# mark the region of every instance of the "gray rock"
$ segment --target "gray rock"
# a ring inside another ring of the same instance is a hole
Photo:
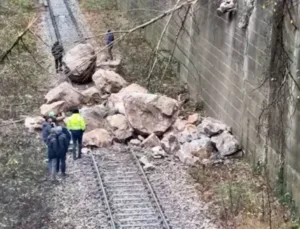
[[[157,147],[153,147],[152,150],[152,154],[153,158],[157,159],[166,157],[166,152],[163,150],[161,146],[155,146]]]
[[[169,134],[165,136],[164,136],[162,140],[161,141],[161,145],[164,150],[169,154],[175,154],[180,148],[180,144],[175,134]]]
[[[160,141],[158,137],[154,134],[153,133],[147,137],[142,143],[142,146],[146,148],[152,148],[158,146],[160,146]]]
[[[178,136],[178,139],[180,143],[190,142],[199,138],[198,130],[197,127],[191,124],[188,124],[183,131],[179,132],[177,136]]]
[[[233,154],[237,152],[241,149],[240,145],[238,141],[233,135],[226,131],[217,136],[212,137],[211,140],[215,145],[221,156],[228,156]]]
[[[224,131],[226,131],[231,132],[231,128],[220,121],[212,118],[210,117],[206,117],[208,118],[204,118],[202,122],[197,126],[198,132],[200,135],[203,134],[210,137],[214,135],[222,133]]]
[[[195,140],[191,142],[187,142],[185,143],[181,146],[181,150],[190,154],[201,159],[208,158],[209,158],[214,149],[211,142],[210,138],[206,137],[203,137],[203,138]]]

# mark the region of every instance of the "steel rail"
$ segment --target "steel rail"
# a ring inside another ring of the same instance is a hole
[[[53,12],[53,8],[51,4],[51,0],[47,0],[47,2],[49,10],[50,16],[53,26],[55,34],[57,39],[60,43],[61,44],[62,44],[61,39],[61,38],[58,27],[56,21],[55,16]]]
[[[112,228],[115,229],[116,229],[116,227],[113,216],[112,211],[110,207],[108,198],[105,187],[104,188],[104,184],[101,176],[100,173],[97,163],[92,153],[91,155],[93,162],[97,175],[99,181],[103,194],[104,198],[108,213],[112,223]]]
[[[138,159],[134,152],[131,149],[130,151],[131,153],[135,160],[135,161],[139,168],[148,187],[155,202],[156,206],[159,211],[161,217],[166,227],[166,229],[171,229],[167,220],[161,207],[154,191],[151,184],[150,183],[147,176]]]
[[[78,35],[81,39],[79,40],[83,40],[82,42],[86,43],[82,32],[79,27],[76,19],[74,16],[74,15],[70,6],[69,0],[63,0],[69,14],[69,16],[70,16],[73,23],[77,31]]]

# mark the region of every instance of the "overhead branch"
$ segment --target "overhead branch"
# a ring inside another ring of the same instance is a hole
[[[155,59],[150,69],[147,77],[146,80],[147,81],[149,80],[151,76],[156,64],[158,60],[158,51],[164,36],[169,25],[173,17],[173,13],[175,12],[172,12],[169,17],[165,25],[160,37],[159,41],[158,41],[153,54],[155,55]],[[175,7],[179,4],[180,0],[177,0],[176,5],[175,3]]]
[[[10,47],[1,55],[0,60],[0,62],[1,64],[12,51],[14,48],[14,47],[18,45],[22,38],[29,30],[33,25],[35,22],[37,18],[35,16],[30,22],[24,31],[18,35],[18,36]]]

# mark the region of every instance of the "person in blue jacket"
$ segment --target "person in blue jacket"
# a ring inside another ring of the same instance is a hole
[[[108,47],[108,52],[110,60],[113,60],[113,56],[112,52],[114,40],[114,35],[111,31],[110,28],[107,32],[106,37],[106,44]]]

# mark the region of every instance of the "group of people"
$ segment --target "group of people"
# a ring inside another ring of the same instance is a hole
[[[61,122],[64,116],[60,117],[55,116],[54,112],[50,112],[47,116],[44,117],[45,120],[42,127],[42,136],[43,140],[47,147],[47,160],[49,172],[52,177],[52,179],[56,179],[56,175],[60,170],[62,177],[66,176],[66,158],[69,148],[71,141],[73,142],[73,146],[72,151],[73,155],[73,159],[81,158],[82,140],[83,134],[85,130],[86,126],[84,118],[80,114],[77,108],[72,110],[72,115],[65,119],[66,126]]]
[[[62,45],[57,41],[53,44],[52,49],[52,54],[54,58],[55,62],[56,73],[59,73],[59,71],[62,71],[63,62],[62,62],[64,50]],[[114,35],[111,31],[110,29],[109,29],[106,34],[106,43],[108,50],[109,59],[112,60],[113,60],[113,56],[112,52],[114,41]]]

